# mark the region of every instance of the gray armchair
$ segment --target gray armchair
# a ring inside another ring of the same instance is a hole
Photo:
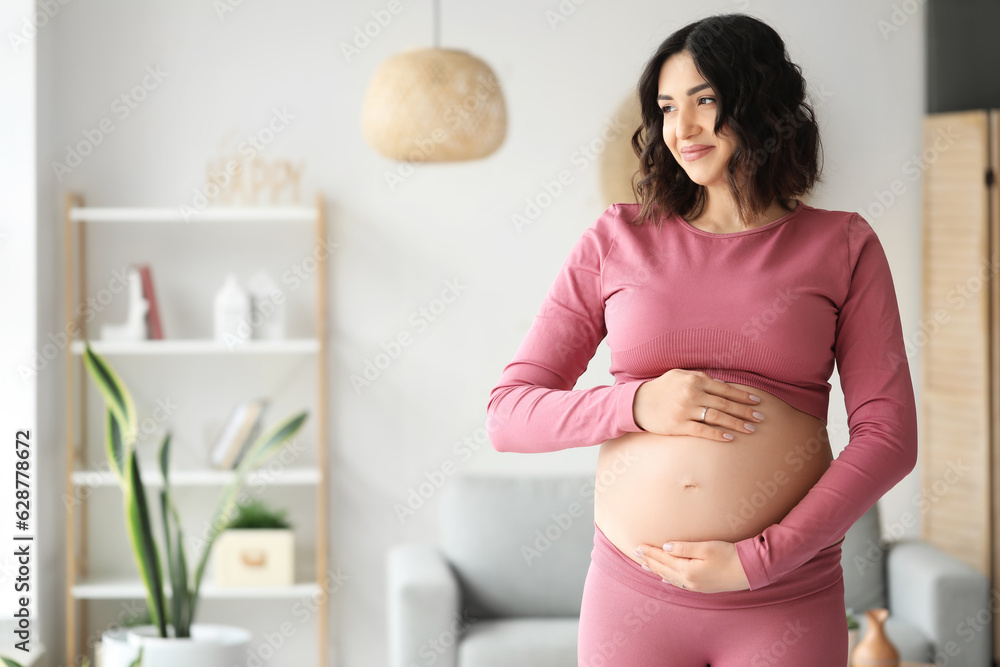
[[[389,551],[387,563],[390,667],[411,667],[430,664],[446,667],[575,666],[579,607],[593,543],[593,479],[589,477],[501,477],[464,475],[451,479],[441,494],[441,543],[398,545]],[[877,505],[850,529],[842,546],[846,607],[858,612],[864,633],[863,610],[884,606],[892,612],[885,630],[904,660],[929,662],[943,655],[951,667],[990,667],[991,624],[971,626],[967,620],[989,608],[989,582],[976,571],[928,544],[913,540],[880,546]]]

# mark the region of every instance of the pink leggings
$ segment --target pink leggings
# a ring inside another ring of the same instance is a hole
[[[814,558],[776,582],[756,590],[733,591],[709,594],[681,589],[661,580],[658,575],[648,572],[614,546],[595,524],[594,548],[582,598],[578,647],[579,667],[633,667],[639,665],[661,667],[846,667],[848,639],[840,542],[821,550]]]

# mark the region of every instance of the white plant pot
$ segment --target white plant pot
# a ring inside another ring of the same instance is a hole
[[[171,637],[165,638],[160,637],[157,628],[153,624],[103,632],[101,647],[101,667],[129,667],[138,656],[142,645],[142,667],[230,667],[244,662],[252,636],[250,632],[242,628],[222,625],[196,624],[191,627],[191,637],[179,639]],[[172,627],[167,630],[172,636]]]
[[[95,648],[95,667],[127,667],[137,656],[138,650],[128,642],[127,628],[118,628],[102,632],[101,644]]]
[[[294,583],[294,532],[290,529],[227,529],[220,534],[213,545],[213,581],[215,585],[224,587],[235,586],[288,586]]]

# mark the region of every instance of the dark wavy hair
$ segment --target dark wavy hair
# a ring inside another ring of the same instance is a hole
[[[799,66],[790,61],[782,38],[766,23],[743,13],[710,16],[686,25],[665,39],[645,66],[637,86],[642,122],[630,141],[641,166],[633,178],[633,191],[641,207],[635,223],[676,215],[692,220],[702,214],[707,198],[706,188],[692,181],[664,143],[662,111],[657,99],[662,64],[670,57],[683,51],[689,52],[699,73],[713,88],[717,97],[715,133],[731,137],[735,147],[727,166],[726,180],[742,220],[754,220],[776,200],[788,211],[794,197],[808,193],[820,179],[821,142],[814,112],[806,98],[806,84]]]

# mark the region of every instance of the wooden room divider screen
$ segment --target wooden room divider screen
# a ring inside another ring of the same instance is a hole
[[[922,488],[918,502],[924,539],[962,560],[991,579],[991,607],[999,602],[995,588],[1000,566],[996,544],[1000,514],[1000,449],[1000,284],[1000,204],[995,177],[1000,156],[1000,114],[997,109],[929,114],[924,119],[923,150],[919,167],[923,172],[923,305],[921,331],[912,338],[922,350],[921,452]],[[1000,657],[1000,624],[993,613],[994,658]]]

